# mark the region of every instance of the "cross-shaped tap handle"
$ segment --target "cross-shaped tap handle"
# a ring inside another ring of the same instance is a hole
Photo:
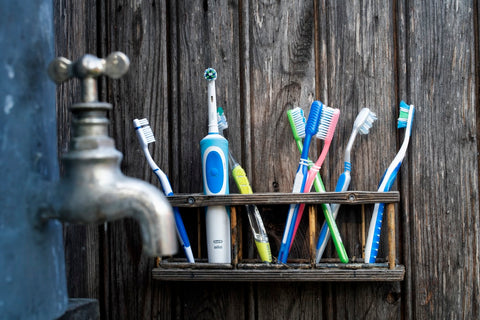
[[[82,95],[82,102],[89,102],[98,101],[96,78],[101,75],[105,75],[111,78],[116,79],[124,75],[128,70],[130,62],[127,56],[121,52],[112,52],[105,60],[89,54],[85,55],[75,62],[73,62],[63,57],[58,57],[51,62],[48,68],[48,73],[51,79],[58,84],[74,77],[81,79]]]

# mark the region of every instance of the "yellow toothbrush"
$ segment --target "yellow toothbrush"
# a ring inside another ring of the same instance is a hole
[[[258,252],[262,261],[266,263],[272,263],[272,256],[268,237],[264,225],[257,206],[251,204],[246,206],[247,212],[250,225]],[[235,159],[229,149],[229,164],[232,169],[232,175],[241,194],[254,194],[246,174],[244,170]],[[217,116],[219,131],[219,133],[223,135],[223,130],[229,127],[222,108],[220,106],[217,110]]]

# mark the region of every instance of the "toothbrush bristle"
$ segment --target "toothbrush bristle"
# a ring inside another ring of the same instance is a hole
[[[155,142],[155,138],[151,128],[150,126],[144,126],[139,130],[142,130],[145,137],[146,142],[147,144]]]
[[[400,108],[398,121],[397,128],[406,128],[407,124],[408,116],[410,108],[410,106],[403,101],[401,101],[400,104]]]
[[[142,139],[147,144],[155,142],[155,138],[152,130],[147,119],[145,118],[144,118],[139,120],[137,119],[134,120],[135,129],[139,132]]]
[[[136,122],[138,126],[143,126],[147,125],[148,127],[149,123],[148,120],[145,118],[141,119],[136,121]]]
[[[220,112],[220,106],[217,110],[219,110],[217,113],[217,122],[219,131],[222,131],[228,128],[228,123],[225,116],[223,112],[223,108]]]
[[[289,115],[289,119],[291,119],[291,125],[297,136],[301,138],[304,138],[306,134],[305,129],[306,124],[306,120],[304,116],[304,111],[299,106],[295,108],[287,111],[288,115]]]
[[[335,130],[336,123],[338,119],[339,113],[339,109],[333,108],[324,105],[323,110],[321,116],[320,123],[318,127],[317,138],[324,140],[328,137],[329,133],[331,134],[332,130]]]
[[[209,68],[205,70],[204,74],[204,78],[209,81],[213,81],[216,80],[217,76],[217,74],[216,70],[212,68]]]
[[[369,133],[369,131],[373,124],[373,122],[377,120],[377,117],[375,113],[371,111],[369,111],[368,115],[364,122],[363,122],[359,128],[359,133],[363,135],[365,135]]]

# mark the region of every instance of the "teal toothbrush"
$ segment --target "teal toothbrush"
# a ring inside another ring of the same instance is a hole
[[[414,105],[408,105],[403,101],[401,101],[397,128],[406,128],[404,139],[401,147],[397,154],[385,172],[381,180],[378,190],[380,192],[384,192],[389,191],[395,180],[407,150],[412,130],[413,119],[415,110]],[[369,230],[365,247],[365,263],[375,263],[379,248],[382,222],[384,209],[384,202],[375,204],[369,228]]]

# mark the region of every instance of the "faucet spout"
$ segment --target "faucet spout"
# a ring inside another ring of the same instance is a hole
[[[129,217],[137,221],[140,227],[144,252],[151,256],[161,256],[172,255],[177,252],[177,243],[175,231],[175,223],[172,209],[160,191],[155,187],[141,180],[128,177],[117,171],[112,175],[105,175],[99,179],[89,176],[76,175],[73,179],[69,177],[60,180],[55,189],[54,194],[49,206],[42,213],[42,219],[57,219],[64,222],[82,224],[97,224]]]

